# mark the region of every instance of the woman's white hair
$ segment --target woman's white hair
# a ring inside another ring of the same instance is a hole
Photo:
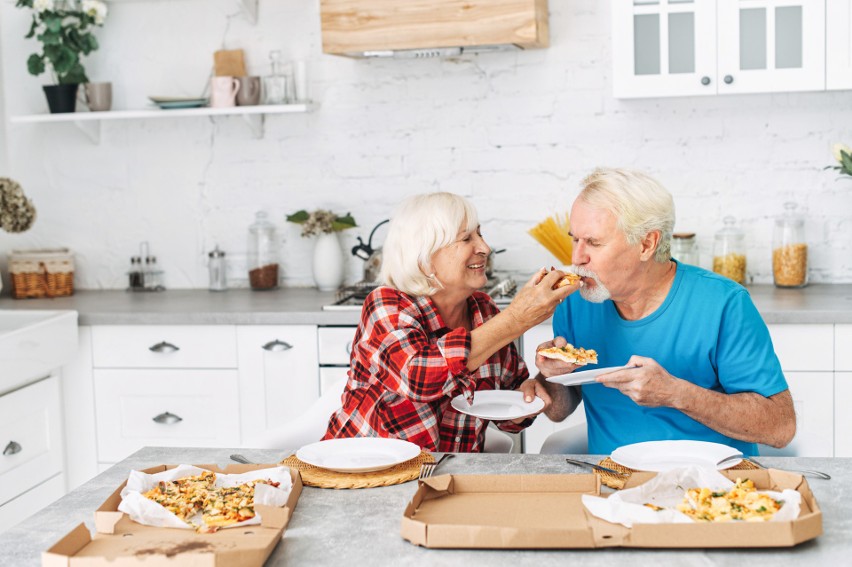
[[[400,204],[392,217],[382,251],[381,282],[412,296],[432,295],[440,289],[440,284],[430,272],[432,257],[434,253],[456,241],[460,230],[473,231],[479,226],[478,216],[472,204],[465,198],[447,191],[410,196]]]
[[[671,240],[675,219],[674,203],[671,194],[658,182],[650,176],[639,171],[617,168],[598,168],[585,178],[581,184],[582,188],[578,198],[595,207],[611,211],[615,215],[618,228],[624,233],[629,244],[634,245],[638,243],[650,232],[658,231],[662,234],[654,256],[656,262],[665,262],[671,259]]]

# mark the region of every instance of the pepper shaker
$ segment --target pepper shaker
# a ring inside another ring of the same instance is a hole
[[[227,289],[226,264],[225,252],[220,250],[217,245],[208,255],[209,259],[208,265],[209,271],[209,289],[212,291],[224,291]]]

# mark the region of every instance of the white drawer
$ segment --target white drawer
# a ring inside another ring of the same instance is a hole
[[[0,536],[5,531],[37,513],[43,508],[62,497],[65,493],[65,482],[64,475],[58,474],[48,480],[36,486],[0,507]]]
[[[779,358],[783,371],[834,371],[834,326],[830,324],[775,324],[768,326],[775,350]]]
[[[835,370],[840,371],[852,371],[852,325],[844,324],[839,324],[835,326]]]
[[[63,454],[60,424],[59,379],[54,376],[0,397],[0,452],[6,451],[0,455],[0,505],[4,504],[32,487],[61,472],[63,464]]]
[[[329,365],[349,365],[352,345],[357,327],[319,327],[318,332],[319,354],[319,363]]]
[[[92,331],[93,365],[97,368],[237,368],[236,330],[235,326],[156,326],[136,325],[132,326],[93,326]]]
[[[238,374],[236,370],[142,370],[94,369],[98,447],[98,461],[103,462],[116,462],[145,446],[236,447],[240,441],[240,427]]]

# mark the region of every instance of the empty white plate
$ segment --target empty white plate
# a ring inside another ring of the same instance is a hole
[[[743,459],[733,459],[725,461],[721,466],[717,464],[728,457],[741,456],[741,452],[737,449],[726,445],[711,442],[688,440],[664,440],[637,443],[620,447],[612,452],[611,458],[614,462],[635,470],[663,472],[672,469],[690,465],[697,465],[715,469],[728,468],[736,465]]]
[[[607,367],[581,371],[576,371],[566,374],[550,377],[546,379],[548,382],[557,383],[566,386],[571,386],[594,383],[596,382],[595,378],[599,375],[629,368],[636,368],[629,366],[618,366],[614,367]]]
[[[369,472],[383,470],[417,457],[421,451],[419,446],[407,441],[396,439],[369,437],[371,438],[346,438],[325,440],[305,446],[298,450],[296,454],[297,458],[306,463],[329,470],[346,473]]]
[[[475,392],[473,404],[469,406],[463,395],[456,396],[451,402],[451,406],[461,413],[488,420],[505,420],[521,418],[539,412],[544,406],[544,402],[541,398],[535,397],[532,402],[525,403],[522,392],[509,390],[483,390]]]

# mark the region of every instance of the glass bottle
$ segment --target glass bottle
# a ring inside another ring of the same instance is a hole
[[[699,257],[695,233],[675,233],[672,235],[671,248],[671,256],[682,263],[697,266],[699,265]]]
[[[264,104],[286,104],[288,101],[288,78],[284,73],[283,64],[280,50],[272,50],[269,55],[271,66],[271,74],[263,78],[264,96]]]
[[[784,214],[776,219],[773,240],[772,262],[774,283],[779,287],[804,287],[808,282],[807,257],[808,251],[804,231],[804,217],[796,211],[797,203],[787,201],[784,205]]]
[[[209,258],[208,264],[209,272],[209,289],[212,291],[224,291],[227,289],[226,264],[225,252],[220,250],[218,245],[208,254]]]
[[[726,216],[723,220],[725,226],[715,234],[713,266],[713,271],[744,285],[746,280],[745,235],[743,231],[736,227],[736,219],[732,216]]]
[[[279,271],[277,243],[275,227],[268,219],[268,215],[264,210],[256,213],[255,222],[249,226],[248,245],[248,261],[249,279],[251,288],[257,290],[273,289],[277,287]]]

